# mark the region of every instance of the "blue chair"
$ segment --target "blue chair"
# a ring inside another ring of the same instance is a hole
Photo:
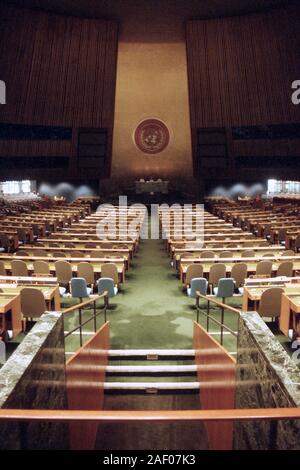
[[[108,278],[102,277],[104,278],[101,278],[97,281],[98,293],[100,295],[107,291],[108,295],[108,297],[112,297],[116,296],[118,292],[118,288],[114,285],[114,282],[112,278]]]
[[[84,278],[80,278],[76,277],[78,278],[72,278],[71,281],[71,291],[72,297],[80,298],[80,302],[82,302],[82,298],[89,297],[92,291],[92,289],[88,287],[87,286],[86,280]]]
[[[215,296],[222,298],[224,302],[227,297],[232,297],[234,294],[235,284],[234,279],[230,278],[221,278],[220,280],[219,278],[218,286],[213,289],[213,292]]]
[[[189,288],[187,288],[187,294],[189,297],[196,298],[196,293],[198,290],[201,294],[206,295],[207,293],[207,289],[208,283],[207,279],[203,278],[193,278],[191,281],[191,287]]]

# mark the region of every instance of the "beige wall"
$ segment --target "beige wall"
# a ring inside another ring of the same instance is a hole
[[[130,179],[155,175],[170,179],[171,181],[188,180],[192,177],[192,158],[190,128],[188,93],[186,50],[184,37],[178,39],[178,33],[175,38],[169,37],[167,42],[165,36],[162,41],[148,42],[126,41],[126,34],[121,34],[118,53],[116,95],[112,165],[111,178],[119,180],[125,176]],[[164,151],[155,155],[148,155],[140,151],[135,145],[133,138],[134,131],[139,122],[147,118],[158,118],[165,122],[170,132],[170,143]]]

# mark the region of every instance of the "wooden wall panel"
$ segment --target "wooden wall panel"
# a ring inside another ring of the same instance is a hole
[[[191,117],[191,128],[204,127],[226,127],[261,124],[284,123],[300,121],[299,110],[291,101],[291,82],[299,78],[300,60],[300,38],[298,32],[300,28],[300,7],[293,7],[260,14],[253,14],[236,17],[202,21],[189,21],[186,28]]]
[[[110,346],[109,333],[109,322],[106,322],[86,344],[80,348],[78,352],[68,360],[66,367],[67,379],[68,409],[79,410],[102,410],[104,405],[104,393],[105,371],[108,361],[108,350]],[[69,425],[70,429],[70,446],[72,450],[93,450],[98,428],[98,423],[73,423]]]
[[[293,81],[299,79],[300,67],[300,37],[298,33],[300,29],[300,5],[293,5],[288,7],[277,9],[264,13],[209,20],[193,20],[187,22],[186,28],[191,126],[193,145],[194,175],[210,180],[212,174],[202,171],[197,154],[197,128],[223,127],[229,130],[236,126],[264,125],[300,122],[300,106],[295,106],[291,100],[292,91],[291,86]],[[291,140],[284,142],[266,141],[233,142],[232,153],[233,168],[224,173],[223,177],[239,177],[234,172],[234,155],[239,156],[250,155],[269,156],[300,155],[299,140]]]
[[[236,362],[219,343],[212,338],[198,323],[194,322],[194,348],[196,351],[196,364],[201,367],[198,371],[198,379],[200,383],[200,401],[201,409],[205,410],[224,409],[235,409],[235,386]],[[210,450],[231,450],[233,441],[233,422],[207,422],[206,425]],[[207,366],[208,370],[204,370],[202,366]],[[213,368],[209,369],[210,365]]]
[[[7,83],[7,105],[0,107],[0,122],[72,127],[75,133],[78,127],[106,127],[112,135],[114,112],[117,43],[117,22],[72,17],[42,13],[36,11],[22,10],[12,6],[0,9],[0,63],[1,79]],[[48,141],[23,145],[18,141],[0,142],[0,155],[19,155],[23,146],[25,155],[62,155],[71,155],[75,164],[76,152],[74,138],[72,142],[55,143]]]

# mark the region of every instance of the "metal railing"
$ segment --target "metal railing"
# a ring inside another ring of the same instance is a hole
[[[82,335],[84,334],[83,329],[85,325],[93,320],[95,334],[97,330],[97,317],[101,315],[104,311],[104,322],[106,323],[107,316],[108,298],[108,293],[105,291],[103,294],[94,296],[85,301],[68,308],[62,311],[64,319],[67,314],[73,313],[78,310],[79,314],[79,324],[74,328],[66,333],[65,332],[64,339],[70,336],[79,329],[80,343],[80,348],[83,344]],[[82,312],[83,308],[91,304],[93,305],[93,315],[86,320],[82,321]],[[104,299],[104,304],[102,308],[98,313],[96,303],[99,299]]]
[[[237,338],[238,334],[230,328],[224,324],[225,309],[230,311],[240,316],[241,311],[224,303],[217,300],[211,296],[201,294],[198,290],[196,293],[197,323],[199,323],[199,316],[201,311],[206,318],[206,329],[209,334],[210,321],[216,324],[220,327],[220,342],[222,346],[223,343],[224,330],[227,331],[235,337]],[[210,306],[211,302],[220,308],[221,312],[221,321],[219,321],[210,314]],[[207,307],[206,312],[200,308],[200,300],[201,298],[207,301]]]

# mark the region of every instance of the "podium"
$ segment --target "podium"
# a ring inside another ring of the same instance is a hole
[[[168,194],[168,189],[169,181],[156,180],[156,181],[152,180],[146,181],[141,180],[135,182],[135,186],[136,194],[152,193]]]

